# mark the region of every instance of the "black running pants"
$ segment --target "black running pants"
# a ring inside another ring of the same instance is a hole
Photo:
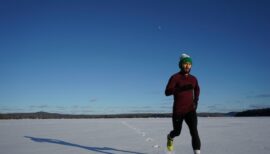
[[[197,125],[198,121],[197,118],[197,114],[195,110],[184,115],[173,115],[172,119],[173,125],[173,130],[169,133],[170,137],[173,138],[180,135],[182,127],[183,120],[184,121],[185,121],[189,129],[192,139],[192,146],[194,150],[200,150],[201,146],[201,144],[198,132]]]

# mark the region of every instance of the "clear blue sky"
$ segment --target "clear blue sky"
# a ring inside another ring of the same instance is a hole
[[[266,0],[250,1],[202,1],[118,0],[48,0],[44,1],[36,0],[0,0],[0,112],[32,112],[41,111],[80,114],[96,114],[154,112],[170,112],[172,105],[172,97],[165,97],[164,90],[170,76],[179,71],[178,66],[179,57],[183,52],[189,54],[193,59],[194,64],[191,73],[198,78],[201,90],[198,112],[225,112],[266,107],[270,107],[270,59],[270,2]]]

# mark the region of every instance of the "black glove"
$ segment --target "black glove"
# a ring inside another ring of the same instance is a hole
[[[175,91],[176,93],[186,91],[193,90],[194,89],[192,84],[189,84],[185,85],[181,86],[181,87],[177,85],[175,88]]]
[[[197,110],[198,105],[198,101],[196,100],[194,100],[193,103],[195,111]]]

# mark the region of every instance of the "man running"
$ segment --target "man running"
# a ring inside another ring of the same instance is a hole
[[[181,132],[182,126],[183,121],[185,121],[190,131],[192,139],[192,146],[195,154],[200,154],[201,143],[200,140],[197,128],[197,115],[196,111],[198,104],[200,90],[198,82],[195,76],[191,75],[190,73],[192,65],[192,60],[190,56],[186,54],[182,54],[179,63],[179,67],[181,71],[171,76],[168,83],[166,87],[165,94],[167,96],[173,95],[174,99],[172,119],[173,125],[173,130],[168,134],[167,139],[167,148],[169,151],[173,151],[173,141],[174,137],[179,136]]]

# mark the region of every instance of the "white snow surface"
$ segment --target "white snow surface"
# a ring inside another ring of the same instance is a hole
[[[169,154],[166,150],[166,137],[172,128],[171,118],[137,118],[135,119],[64,119],[42,120],[32,120],[28,119],[22,120],[0,120],[0,153],[3,154]],[[199,133],[202,143],[201,154],[270,154],[270,117],[237,118],[233,117],[217,117],[206,118],[200,117],[198,125]],[[191,138],[187,126],[183,122],[183,128],[180,136],[174,139],[175,150],[173,154],[193,154],[191,143]]]

